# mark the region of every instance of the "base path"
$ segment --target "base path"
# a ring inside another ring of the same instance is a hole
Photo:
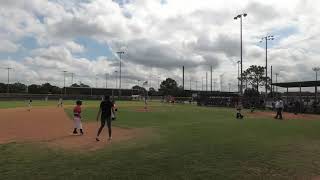
[[[283,119],[292,120],[296,119],[303,120],[320,120],[320,115],[306,114],[299,114],[295,115],[294,113],[283,112],[282,117],[283,115]],[[251,113],[249,112],[246,114],[250,117],[262,117],[271,118],[275,117],[276,113],[277,112],[267,111],[258,111]]]
[[[72,134],[73,128],[73,122],[66,114],[62,108],[50,107],[44,108],[35,108],[28,112],[25,108],[5,109],[0,109],[0,144],[4,144],[12,142],[22,142],[43,143],[51,147],[55,147],[73,150],[96,150],[116,142],[127,140],[140,136],[144,134],[144,130],[140,129],[126,129],[117,127],[113,127],[113,138],[112,142],[107,142],[107,129],[106,127],[100,136],[100,142],[95,141],[96,132],[100,124],[97,122],[83,123],[84,132],[83,136]]]

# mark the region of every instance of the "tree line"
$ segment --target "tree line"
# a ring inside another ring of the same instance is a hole
[[[33,84],[32,84],[28,86],[22,83],[18,82],[17,83],[11,84],[8,85],[3,83],[0,83],[0,93],[7,93],[9,90],[9,93],[21,93],[40,94],[61,94],[63,88],[58,87],[50,84],[51,83],[45,83],[41,85]],[[73,84],[69,87],[90,87],[90,86],[83,84],[75,84],[77,83]]]
[[[253,65],[246,69],[243,73],[242,79],[244,84],[244,93],[250,95],[248,94],[259,96],[259,87],[264,87],[267,81],[267,87],[270,91],[271,87],[271,81],[270,77],[265,77],[265,67],[261,66]],[[191,95],[189,91],[185,91],[181,85],[179,87],[178,82],[171,78],[167,78],[166,80],[162,81],[158,90],[152,87],[147,90],[147,88],[136,85],[130,89],[138,90],[141,94],[147,94],[152,96],[163,95],[181,96],[186,97]],[[22,83],[18,83],[10,84],[9,87],[9,93],[19,93],[42,94],[61,94],[64,89],[59,87],[49,84],[51,83],[45,83],[41,85],[33,84],[28,86]],[[0,82],[0,93],[6,93],[8,89],[8,85]],[[90,88],[90,86],[82,83],[79,84],[75,83],[69,87],[83,87]],[[238,80],[241,80],[240,76]]]

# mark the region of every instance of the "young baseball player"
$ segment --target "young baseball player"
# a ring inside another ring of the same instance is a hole
[[[30,113],[32,106],[32,100],[33,99],[29,98],[28,103],[28,110]]]
[[[236,117],[238,119],[243,119],[243,115],[241,113],[242,107],[241,103],[240,103],[236,105],[236,112],[237,110]]]
[[[145,96],[144,99],[144,108],[146,111],[148,107],[147,104],[148,106],[147,101],[147,96]]]
[[[63,107],[63,100],[60,96],[57,107]]]
[[[74,129],[73,134],[78,134],[77,129],[81,130],[80,131],[81,136],[82,135],[84,134],[82,129],[81,116],[81,109],[82,101],[78,100],[77,102],[76,100],[76,105],[73,110],[74,116]]]
[[[114,100],[112,101],[113,105],[112,109],[113,109],[111,112],[111,117],[112,121],[115,121],[116,119],[116,113],[118,109],[116,105]]]

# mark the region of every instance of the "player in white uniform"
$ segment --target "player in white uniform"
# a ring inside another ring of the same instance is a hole
[[[32,101],[31,97],[28,101],[28,111],[30,112],[32,108]]]
[[[58,103],[57,107],[63,107],[63,99],[61,98],[60,97]]]

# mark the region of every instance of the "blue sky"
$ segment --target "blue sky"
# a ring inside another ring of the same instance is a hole
[[[236,80],[237,72],[230,68],[230,59],[239,59],[239,23],[233,20],[234,14],[245,12],[249,13],[244,26],[244,38],[248,43],[244,43],[246,54],[244,68],[248,67],[253,64],[260,64],[265,55],[264,52],[265,44],[259,42],[262,35],[275,35],[275,40],[269,42],[270,63],[287,79],[311,79],[305,71],[318,64],[319,55],[318,50],[320,40],[318,40],[319,24],[315,19],[319,14],[320,1],[306,1],[296,0],[286,1],[270,0],[266,1],[254,0],[242,1],[230,0],[87,0],[28,0],[28,5],[23,1],[1,1],[0,26],[0,38],[5,43],[0,43],[0,66],[6,66],[10,65],[20,67],[16,78],[22,81],[29,75],[28,79],[41,79],[59,82],[62,78],[54,72],[58,69],[64,69],[84,75],[89,82],[95,74],[111,73],[118,69],[113,62],[116,58],[110,47],[126,47],[126,53],[123,63],[131,66],[124,66],[123,72],[127,75],[129,81],[138,79],[143,80],[153,74],[157,76],[170,77],[180,81],[181,65],[189,66],[193,71],[189,73],[191,79],[198,80],[206,73],[208,64],[213,65],[216,78],[221,74],[225,74],[224,78],[231,82]],[[0,81],[6,76],[0,72]],[[287,71],[287,66],[294,70]],[[27,74],[27,70],[35,71]],[[9,63],[7,59],[15,62]],[[309,52],[300,51],[302,49]],[[106,44],[110,42],[115,44]]]
[[[0,52],[0,59],[14,59],[18,61],[20,61],[24,59],[25,57],[29,56],[31,50],[35,49],[39,47],[37,41],[34,37],[28,36],[27,36],[18,41],[17,44],[19,44],[19,48],[17,52],[11,52],[13,53],[7,52]]]
[[[74,53],[75,57],[82,58],[86,58],[90,60],[94,60],[101,56],[113,58],[114,56],[112,51],[108,44],[103,44],[89,37],[81,37],[74,39],[76,43],[81,45],[85,48],[84,52],[78,53]],[[37,42],[37,40],[33,37],[28,36],[21,39],[21,40],[17,42],[20,46],[17,52],[0,52],[0,59],[14,59],[18,61],[20,61],[27,57],[31,55],[30,52],[35,49],[40,48],[40,47]]]
[[[267,35],[273,35],[275,39],[272,41],[268,41],[268,48],[273,48],[273,47],[278,45],[282,40],[288,38],[288,37],[299,33],[299,31],[297,27],[295,26],[289,26],[279,29],[275,29],[269,34]],[[257,43],[258,46],[265,48],[265,41],[262,42],[264,43]]]
[[[89,59],[91,60],[96,59],[101,56],[110,57],[110,58],[114,57],[113,53],[110,47],[106,44],[99,43],[99,42],[91,38],[87,37],[79,37],[81,38],[76,38],[75,42],[81,45],[85,48],[85,51],[83,53],[79,53],[74,56],[76,56]]]

